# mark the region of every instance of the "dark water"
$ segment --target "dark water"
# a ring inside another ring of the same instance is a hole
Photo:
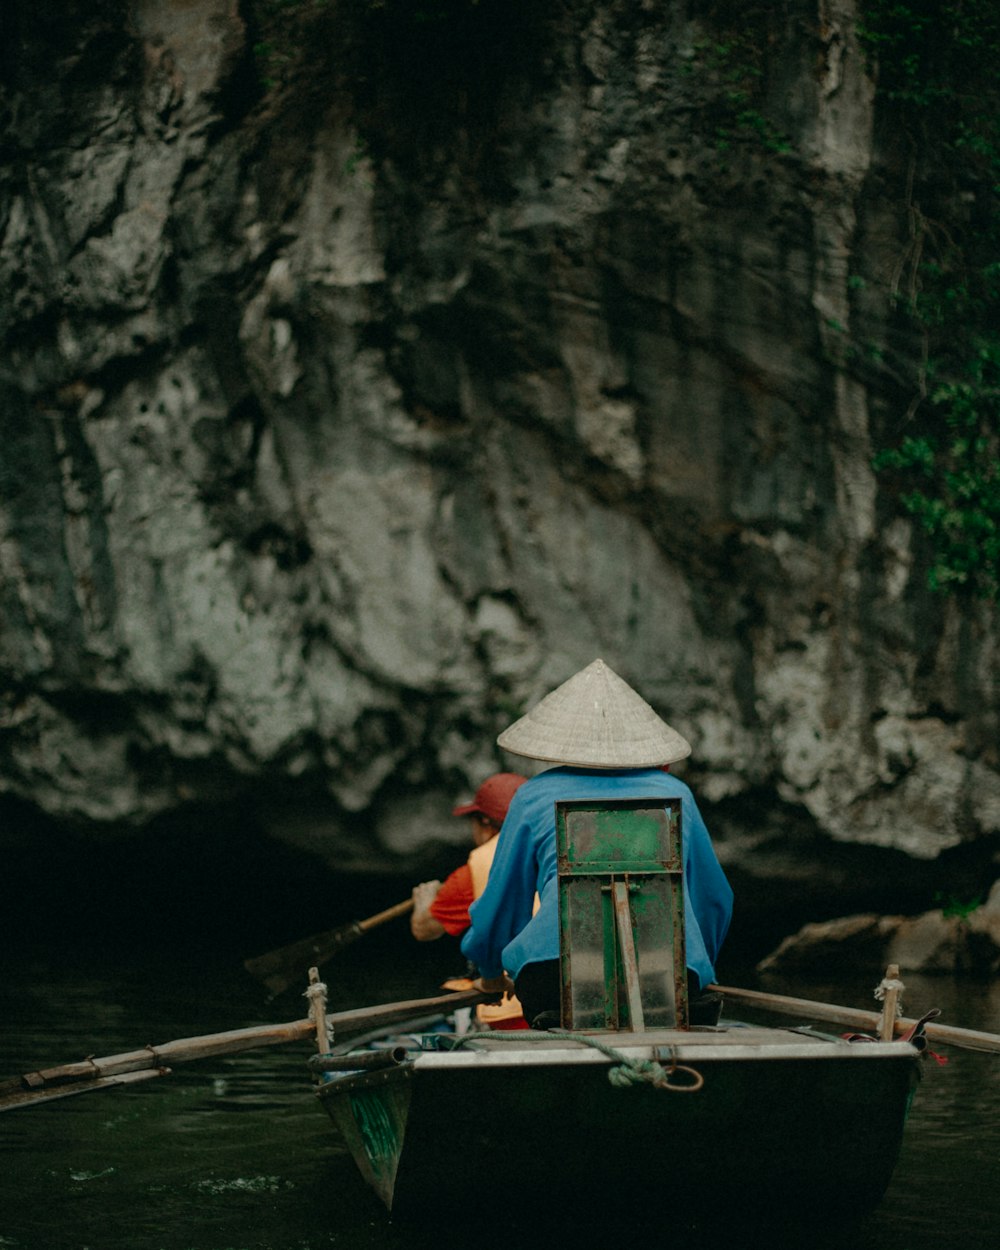
[[[0,1114],[0,1247],[33,1250],[313,1250],[325,1247],[402,1249],[453,1241],[446,1228],[416,1231],[392,1225],[363,1184],[310,1091],[304,1065],[311,1048],[305,1044],[180,1065],[167,1078]],[[305,1004],[293,993],[267,1007],[232,953],[108,947],[80,948],[63,942],[29,950],[8,944],[0,962],[0,1079],[43,1066],[209,1032],[301,1017]],[[894,1182],[879,1212],[845,1241],[855,1250],[986,1250],[1000,1243],[1000,1058],[948,1049],[948,1066],[926,1063]],[[456,970],[445,949],[414,954],[399,932],[391,940],[372,937],[328,969],[332,1009],[434,993],[440,974]],[[905,1004],[907,1015],[938,1005],[949,1023],[1000,1031],[1000,987],[909,977]],[[830,984],[771,988],[861,1006],[870,1006],[871,975]],[[474,1202],[491,1222],[503,1208],[485,1178],[455,1177],[455,1205]],[[733,1244],[744,1244],[734,1215]]]

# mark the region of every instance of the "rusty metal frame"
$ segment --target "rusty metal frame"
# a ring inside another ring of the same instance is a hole
[[[687,1027],[687,984],[685,960],[683,875],[680,800],[657,797],[619,800],[572,800],[556,803],[556,835],[559,882],[561,1010],[563,1027],[640,1031],[653,1027]]]

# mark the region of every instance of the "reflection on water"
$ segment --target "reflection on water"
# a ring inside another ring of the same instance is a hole
[[[304,1044],[179,1065],[171,1076],[126,1088],[0,1114],[0,1247],[33,1250],[313,1250],[324,1248],[407,1250],[448,1239],[447,1229],[407,1230],[390,1223],[359,1177],[310,1091],[304,1067],[310,1046]],[[77,956],[75,964],[56,952],[27,956],[6,951],[0,974],[0,1079],[41,1066],[132,1049],[153,1042],[302,1016],[304,1005],[294,994],[266,1007],[233,960],[146,953],[123,964],[120,954]],[[853,1250],[994,1249],[1000,1218],[1000,1057],[950,1050],[946,1067],[929,1061],[913,1108],[896,1177],[881,1209],[849,1239]],[[441,948],[438,968],[423,951],[402,967],[398,938],[359,949],[331,972],[331,1009],[433,993],[450,956]],[[904,1002],[908,1016],[938,1005],[949,1023],[1000,1032],[1000,987],[910,977]],[[772,983],[767,988],[800,996],[869,1007],[870,987],[842,981],[831,985]],[[485,1178],[455,1177],[456,1202],[473,1201],[495,1216],[503,1213]],[[719,1126],[720,1159],[725,1151],[725,1126]],[[648,1244],[677,1244],[646,1233]]]

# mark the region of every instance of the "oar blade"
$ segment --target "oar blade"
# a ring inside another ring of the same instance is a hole
[[[308,967],[321,965],[342,949],[364,935],[357,921],[337,928],[290,944],[284,947],[244,961],[244,968],[271,991],[272,996],[281,993],[294,981],[300,979],[305,983]]]
[[[87,1081],[81,1081],[37,1089],[22,1090],[0,1096],[0,1112],[19,1107],[33,1105],[92,1091],[108,1089],[171,1074],[169,1068],[161,1067],[103,1077]]]
[[[294,983],[304,982],[309,968],[321,965],[369,931],[393,919],[411,912],[414,906],[412,897],[367,918],[343,925],[244,961],[244,968],[269,989],[273,998]]]

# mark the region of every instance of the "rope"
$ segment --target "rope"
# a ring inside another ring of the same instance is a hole
[[[874,996],[877,1001],[884,1002],[888,992],[893,991],[901,992],[905,988],[902,980],[887,977],[883,979],[874,991]],[[897,998],[895,1006],[895,1015],[897,1019],[902,1018],[903,1008],[901,998]]]
[[[325,998],[327,994],[327,987],[325,983],[321,982],[316,982],[310,984],[303,993],[303,996],[310,1000],[310,1003],[319,998]]]
[[[704,1077],[695,1069],[677,1063],[674,1046],[670,1046],[670,1065],[668,1069],[654,1060],[632,1058],[591,1036],[558,1029],[542,1031],[508,1031],[500,1030],[467,1034],[459,1037],[450,1049],[457,1049],[469,1042],[488,1040],[492,1042],[541,1042],[553,1037],[574,1041],[597,1050],[614,1061],[615,1065],[608,1070],[608,1080],[613,1087],[622,1089],[645,1083],[651,1084],[654,1088],[671,1092],[696,1092],[704,1086]],[[686,1078],[679,1083],[673,1079],[679,1072]]]

